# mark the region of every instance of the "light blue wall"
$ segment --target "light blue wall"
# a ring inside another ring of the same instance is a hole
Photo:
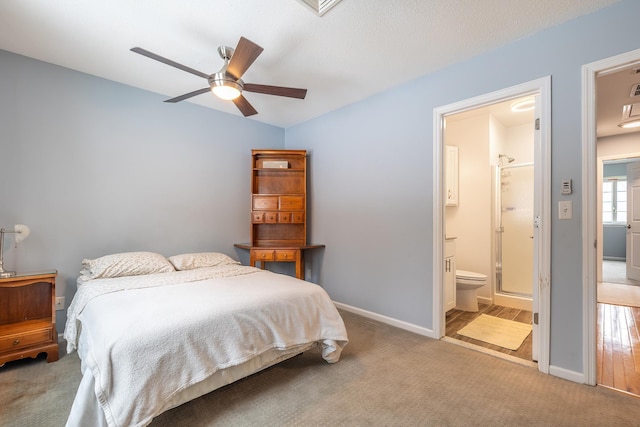
[[[640,11],[640,1],[624,1],[597,12],[529,37],[286,130],[286,147],[311,150],[311,197],[313,202],[311,230],[313,240],[327,244],[322,267],[322,283],[336,301],[430,328],[432,324],[432,163],[433,108],[546,76],[552,75],[552,203],[551,328],[550,364],[570,371],[583,372],[582,355],[581,116],[581,65],[640,48],[640,26],[636,24]],[[559,221],[557,209],[562,179],[573,178],[574,194],[561,199],[573,201],[574,219]]]
[[[57,294],[66,296],[67,307],[75,290],[75,282],[83,257],[92,258],[115,252],[145,250],[158,252],[167,256],[185,252],[212,250],[223,252],[238,258],[232,243],[249,241],[250,183],[251,148],[283,148],[285,130],[187,103],[165,104],[165,97],[6,52],[0,52],[0,226],[11,227],[18,222],[31,227],[31,236],[15,250],[11,236],[5,243],[7,269],[31,271],[49,268],[58,269]],[[58,311],[57,330],[63,331],[64,312]]]
[[[327,244],[326,250],[310,254],[309,263],[334,300],[429,328],[432,324],[432,117],[434,108],[548,75],[552,75],[552,242],[551,365],[582,373],[581,184],[581,65],[640,47],[640,29],[635,18],[640,15],[640,1],[629,0],[442,70],[292,128],[285,130],[186,103],[171,105],[161,102],[165,97],[0,51],[0,227],[22,222],[30,226],[33,234],[17,249],[7,242],[9,267],[27,271],[50,267],[59,269],[58,294],[71,298],[82,258],[129,250],[152,250],[168,255],[184,251],[217,250],[236,256],[232,243],[248,240],[249,178],[250,148],[297,148],[310,150],[309,207],[311,241]],[[561,179],[573,178],[574,194],[563,199],[573,200],[574,220],[556,220]]]

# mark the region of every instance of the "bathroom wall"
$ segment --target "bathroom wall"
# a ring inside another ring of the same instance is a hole
[[[446,235],[457,237],[456,254],[457,268],[482,273],[489,278],[488,285],[478,290],[478,297],[487,302],[491,300],[492,278],[492,209],[492,174],[489,165],[490,148],[489,141],[489,114],[484,113],[459,119],[455,117],[448,119],[445,135],[447,145],[459,146],[459,205],[447,207],[445,219]]]
[[[516,159],[512,164],[531,163],[534,161],[534,129],[531,123],[527,123],[523,125],[506,128],[506,141],[504,151],[504,153]]]

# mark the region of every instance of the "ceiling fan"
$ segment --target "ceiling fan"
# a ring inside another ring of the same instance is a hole
[[[243,91],[295,98],[304,99],[306,95],[306,89],[246,83],[240,78],[263,51],[262,47],[245,38],[241,37],[235,49],[224,46],[218,47],[218,52],[224,61],[223,67],[217,72],[209,75],[176,62],[139,47],[130,48],[131,51],[190,73],[208,80],[209,86],[165,101],[166,102],[175,103],[211,91],[221,99],[232,101],[245,117],[258,113],[242,94]]]

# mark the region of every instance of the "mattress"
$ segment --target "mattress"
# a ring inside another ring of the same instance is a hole
[[[145,426],[160,413],[302,352],[316,349],[328,363],[336,363],[348,339],[344,323],[328,295],[320,286],[291,277],[249,267],[233,266],[212,273],[210,278],[185,281],[189,275],[166,273],[133,278],[101,279],[83,284],[70,306],[65,336],[69,342],[69,351],[78,350],[83,377],[66,425]]]

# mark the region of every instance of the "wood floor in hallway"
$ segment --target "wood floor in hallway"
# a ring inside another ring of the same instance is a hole
[[[640,308],[599,303],[597,303],[597,365],[596,372],[598,384],[640,396]]]
[[[458,331],[483,313],[489,315],[505,319],[531,324],[533,312],[495,305],[490,305],[479,303],[479,312],[469,312],[453,309],[446,313],[446,328],[445,335],[449,337],[481,347],[493,350],[530,361],[532,360],[532,334],[530,333],[520,347],[515,351],[457,334]]]

